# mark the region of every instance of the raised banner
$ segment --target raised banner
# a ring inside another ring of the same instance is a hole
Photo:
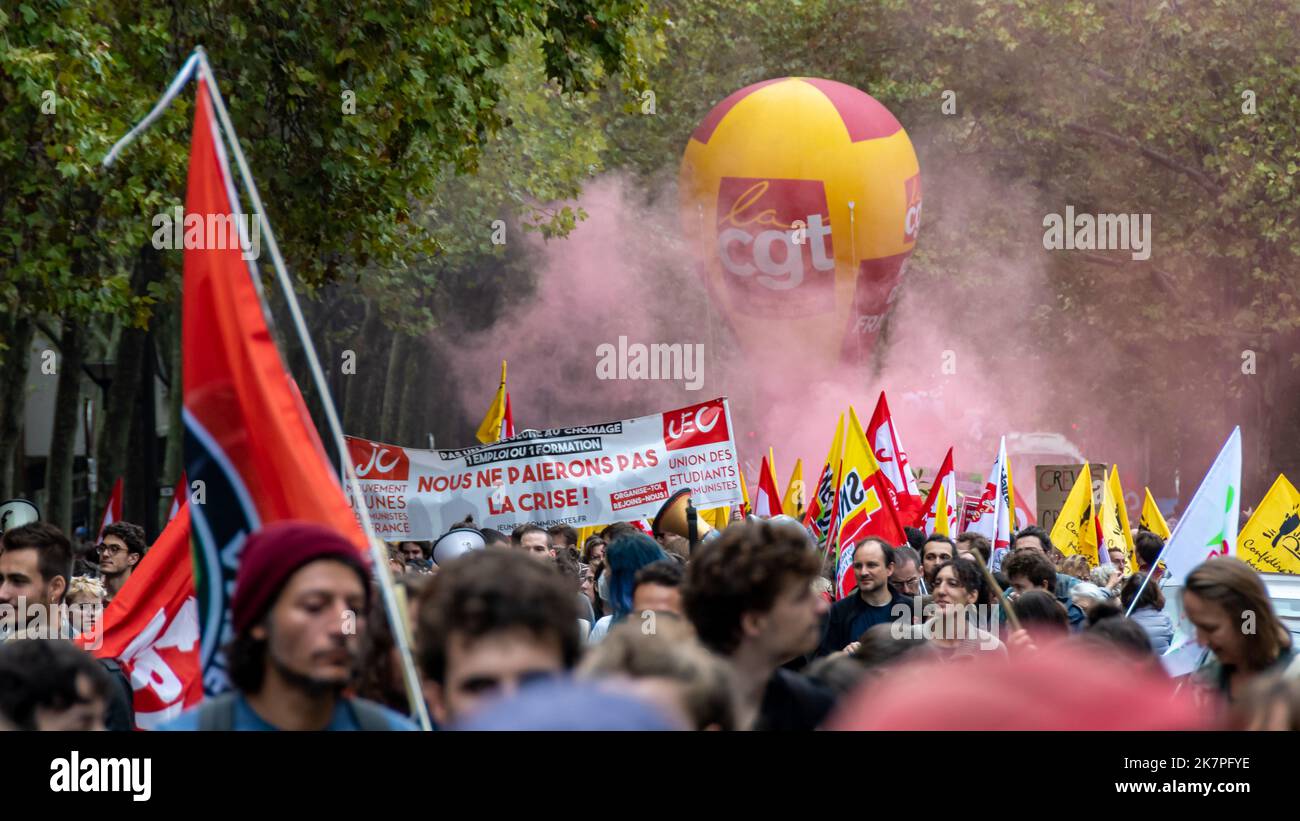
[[[510,439],[458,450],[415,450],[348,436],[349,453],[377,536],[388,541],[434,539],[471,514],[476,525],[508,533],[524,524],[588,526],[651,518],[674,492],[691,487],[693,504],[701,510],[740,503],[740,477],[727,399],[720,398],[668,412],[603,424],[523,432]]]

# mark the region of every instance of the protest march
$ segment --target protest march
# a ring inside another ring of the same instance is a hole
[[[1054,4],[814,3],[796,13],[779,3],[434,3],[427,9],[371,3],[176,6],[75,0],[0,10],[0,730],[112,731],[141,749],[220,731],[436,732],[449,756],[448,731],[686,731],[852,733],[922,731],[1300,731],[1300,324],[1297,320],[1296,95],[1284,96],[1300,12],[1263,2],[1150,9],[1148,45],[1128,44],[1131,19],[1107,4],[1079,16]],[[1249,753],[1176,757],[1104,739],[1090,784],[1103,792],[1250,792]],[[38,787],[57,793],[119,791],[149,802],[164,755],[114,770],[102,741],[60,750]]]

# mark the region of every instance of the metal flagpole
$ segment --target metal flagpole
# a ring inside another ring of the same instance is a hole
[[[186,62],[165,93],[147,117],[114,145],[104,160],[104,166],[110,165],[125,147],[158,118],[166,107],[177,95],[196,70],[208,86],[221,131],[235,160],[245,189],[254,208],[267,244],[279,284],[289,309],[295,330],[306,354],[314,385],[321,397],[330,433],[342,460],[346,482],[368,542],[386,613],[401,660],[408,697],[420,726],[426,730],[432,729],[415,668],[386,554],[374,532],[351,460],[346,458],[347,449],[337,412],[293,287],[260,196],[232,125],[213,71],[203,48],[199,46]],[[264,300],[263,311],[270,311]],[[232,209],[238,206],[238,202],[231,202]],[[255,282],[261,295],[260,282]]]
[[[281,290],[287,303],[295,329],[306,354],[313,381],[318,392],[336,448],[342,456],[348,453],[340,421],[317,354],[265,209],[232,124],[206,53],[201,46],[195,49],[200,76],[208,83],[214,108],[237,165],[245,188],[261,226]],[[429,730],[431,726],[405,630],[386,554],[374,532],[351,459],[343,458],[346,482],[367,539],[391,630],[401,659],[409,700],[422,729]]]

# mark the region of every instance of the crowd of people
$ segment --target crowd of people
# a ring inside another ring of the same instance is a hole
[[[1123,553],[1097,568],[1080,556],[1063,556],[1042,528],[1025,527],[1000,551],[977,533],[946,536],[909,530],[906,545],[870,537],[850,546],[855,589],[835,601],[835,560],[795,519],[750,517],[695,545],[674,534],[647,535],[631,523],[614,524],[580,543],[573,527],[525,525],[508,534],[462,522],[456,528],[481,537],[482,546],[436,564],[431,542],[391,544],[388,568],[405,594],[408,622],[395,626],[410,637],[420,690],[407,686],[401,654],[368,561],[349,540],[320,525],[294,521],[268,525],[245,540],[231,604],[234,638],[224,649],[231,688],[161,726],[165,730],[414,730],[412,699],[422,699],[436,729],[810,730],[819,729],[1300,729],[1300,658],[1256,571],[1232,557],[1215,558],[1195,568],[1180,591],[1183,608],[1207,654],[1193,674],[1171,677],[1160,658],[1176,635],[1159,581],[1162,539],[1143,530],[1135,533],[1137,572],[1126,573]],[[116,661],[92,657],[71,640],[94,624],[147,552],[140,527],[118,522],[80,559],[59,529],[40,521],[8,530],[0,542],[0,607],[45,607],[69,638],[11,632],[0,647],[0,726],[21,729],[132,729],[131,685]]]

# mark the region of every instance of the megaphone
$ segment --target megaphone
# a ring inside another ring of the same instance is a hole
[[[657,537],[665,533],[671,533],[687,538],[692,549],[696,544],[718,537],[719,532],[698,516],[698,511],[690,503],[690,488],[684,488],[671,495],[657,513],[652,523],[652,531]]]
[[[40,513],[34,504],[24,499],[12,499],[0,504],[0,535],[11,529],[23,526],[40,520]]]
[[[484,548],[485,542],[481,533],[476,529],[465,527],[453,528],[443,535],[435,542],[431,552],[434,563],[440,566],[472,550]]]

